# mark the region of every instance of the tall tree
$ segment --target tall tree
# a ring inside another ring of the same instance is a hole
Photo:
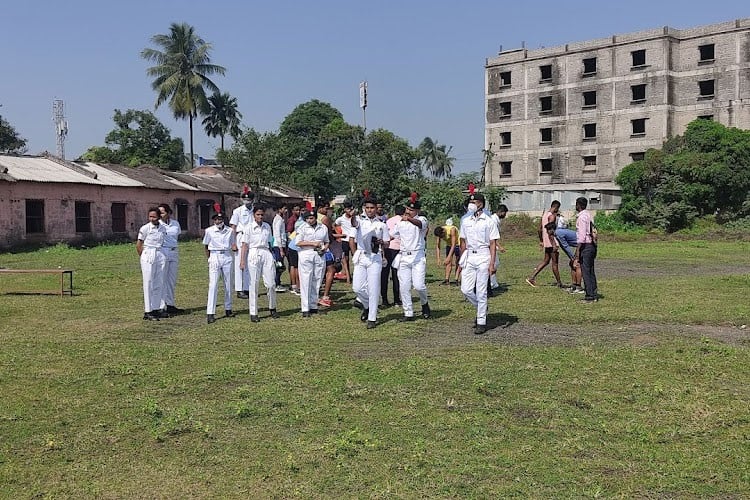
[[[224,138],[228,134],[236,141],[241,134],[239,125],[243,115],[238,111],[237,99],[226,93],[215,92],[208,98],[206,115],[202,122],[206,132],[209,136],[214,137],[219,136],[221,141],[220,151],[224,151]]]
[[[156,64],[146,70],[148,75],[155,78],[152,83],[152,88],[158,93],[155,108],[167,101],[176,119],[188,118],[189,124],[190,156],[192,166],[194,156],[193,135],[193,119],[206,109],[206,89],[215,92],[219,91],[218,87],[208,76],[216,74],[225,75],[225,68],[211,63],[209,54],[212,46],[197,35],[193,27],[185,23],[171,23],[169,34],[156,34],[150,40],[158,48],[145,48],[141,53],[141,57]]]
[[[0,152],[15,154],[21,154],[26,152],[26,140],[21,137],[12,125],[0,116]]]
[[[219,153],[219,161],[226,162],[237,177],[250,185],[255,192],[259,192],[264,187],[275,186],[288,182],[290,175],[289,168],[282,159],[285,155],[283,143],[276,134],[268,132],[260,133],[251,128],[241,134],[230,149]]]
[[[440,144],[429,137],[425,137],[418,147],[421,158],[421,165],[436,178],[450,177],[454,159],[456,158],[449,156],[452,148],[445,145]]]
[[[150,112],[130,109],[123,113],[116,108],[113,119],[117,128],[108,133],[105,139],[107,147],[96,146],[88,149],[82,157],[86,160],[99,163],[117,163],[132,166],[147,164],[153,165],[172,170],[180,170],[184,163],[184,145],[182,139],[170,137],[170,131]]]

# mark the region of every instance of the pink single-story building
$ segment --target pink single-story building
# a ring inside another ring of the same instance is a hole
[[[230,211],[240,204],[239,197],[243,185],[228,179],[217,167],[199,167],[189,172],[172,172],[149,166],[129,167],[118,165],[102,165],[86,162],[70,162],[47,156],[24,156],[0,155],[0,235],[0,248],[46,243],[115,240],[134,240],[141,225],[147,222],[147,209],[164,202],[172,206],[173,216],[181,223],[184,237],[201,237],[204,228],[210,225],[214,203],[219,203],[225,211]],[[287,203],[302,201],[303,195],[292,190],[265,188],[261,198],[268,202]]]

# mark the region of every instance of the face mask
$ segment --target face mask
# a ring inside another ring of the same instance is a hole
[[[474,203],[469,203],[467,208],[468,212],[472,213],[476,213],[478,209],[477,205]]]
[[[252,203],[252,201],[247,199],[243,199],[242,204],[247,207],[251,205]]]

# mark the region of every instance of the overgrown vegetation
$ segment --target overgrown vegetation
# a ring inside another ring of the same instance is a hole
[[[627,166],[617,175],[616,182],[621,186],[623,197],[619,213],[622,221],[671,232],[690,227],[698,217],[715,214],[718,222],[728,222],[750,216],[750,131],[726,127],[714,121],[698,119],[689,124],[684,135],[668,140],[661,150],[652,149],[647,152],[644,160],[635,162]]]

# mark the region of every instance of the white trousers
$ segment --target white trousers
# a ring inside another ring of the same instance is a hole
[[[212,253],[208,259],[209,273],[209,285],[206,314],[215,314],[217,298],[219,277],[221,276],[224,284],[224,302],[225,310],[232,310],[232,304],[233,258],[231,253]]]
[[[470,303],[477,308],[477,325],[486,325],[487,309],[488,300],[487,297],[487,284],[489,272],[489,268],[490,256],[489,252],[484,253],[470,253],[467,255],[466,264],[462,269],[461,282],[461,291]],[[469,249],[465,252],[471,252]]]
[[[499,287],[499,283],[497,279],[497,273],[499,270],[500,265],[500,261],[499,256],[496,255],[495,261],[495,265],[496,273],[491,275],[490,278],[490,284],[493,289]]]
[[[352,290],[356,295],[361,304],[368,309],[368,321],[376,321],[380,296],[382,264],[382,258],[380,253],[366,253],[361,250],[357,250],[352,258],[354,266],[352,281]]]
[[[171,306],[175,306],[175,291],[178,272],[179,256],[177,250],[172,250],[168,248],[163,248],[163,252],[165,256],[164,278],[162,296],[162,300],[160,306],[163,310],[167,305]]]
[[[249,270],[249,314],[252,316],[258,316],[258,300],[260,281],[262,279],[267,290],[269,305],[269,309],[276,309],[275,272],[275,262],[272,253],[266,248],[250,248],[248,251],[247,262],[247,266]]]
[[[232,252],[234,260],[234,287],[237,292],[243,291],[247,291],[249,288],[249,271],[247,266],[245,270],[240,269],[240,256],[239,252]]]
[[[140,258],[140,262],[143,282],[144,308],[144,312],[149,312],[159,310],[161,306],[163,289],[163,276],[165,263],[165,259],[164,255],[160,249],[152,248],[143,248]]]
[[[421,306],[428,303],[428,295],[425,281],[426,271],[426,259],[424,250],[417,252],[411,252],[411,256],[403,252],[400,255],[400,262],[398,268],[398,273],[399,287],[403,310],[406,317],[413,317],[414,313],[411,292],[412,287],[418,292]]]
[[[300,250],[298,253],[298,267],[300,288],[301,308],[302,313],[308,312],[312,309],[318,309],[319,292],[325,271],[325,261],[315,250]]]

